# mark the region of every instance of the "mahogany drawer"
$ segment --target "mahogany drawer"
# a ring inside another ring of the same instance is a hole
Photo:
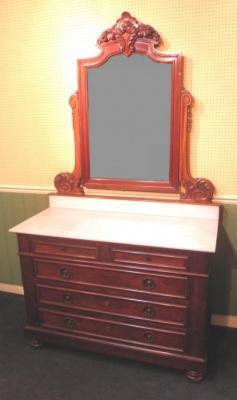
[[[139,318],[181,326],[186,326],[186,322],[187,306],[152,302],[141,300],[125,298],[118,296],[114,296],[75,290],[67,288],[58,288],[41,285],[37,285],[37,291],[40,304],[52,304],[70,307],[71,308],[93,310],[107,313]]]
[[[88,243],[89,244],[83,244],[83,242],[72,244],[65,243],[62,241],[55,242],[40,240],[42,239],[34,239],[32,242],[32,249],[35,254],[51,256],[51,255],[63,257],[73,257],[92,260],[98,260],[98,249],[96,245]]]
[[[45,328],[63,330],[75,333],[80,333],[92,336],[97,336],[110,339],[121,340],[154,348],[162,348],[168,351],[185,352],[185,343],[186,333],[163,330],[151,328],[141,327],[134,325],[108,321],[105,319],[100,319],[63,313],[40,309],[39,313],[41,326]]]
[[[119,247],[113,246],[111,249],[111,258],[112,262],[130,264],[128,263],[137,264],[141,264],[158,267],[165,268],[169,267],[174,269],[187,270],[190,261],[188,255],[179,253],[173,253],[157,251],[153,250],[149,251],[142,251],[135,249],[124,249]]]
[[[154,273],[143,273],[132,270],[130,271],[125,269],[121,270],[107,267],[98,267],[80,264],[75,265],[71,264],[63,264],[51,261],[39,260],[35,260],[35,271],[38,278],[49,279],[53,279],[75,283],[80,283],[91,284],[100,286],[117,288],[121,289],[134,290],[157,294],[165,296],[170,296],[182,298],[188,298],[188,284],[189,278],[182,276],[176,276]]]

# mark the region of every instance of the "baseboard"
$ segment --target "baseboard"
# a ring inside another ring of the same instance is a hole
[[[37,194],[46,194],[46,195],[52,192],[55,193],[56,193],[55,188],[52,186],[47,186],[43,187],[39,186],[26,186],[28,187],[22,186],[18,186],[4,185],[0,185],[0,192],[15,193]]]
[[[230,195],[226,194],[228,195],[218,195],[214,196],[213,201],[214,205],[215,203],[220,204],[230,204],[237,205],[237,195]]]
[[[0,284],[0,292],[5,292],[17,294],[24,294],[24,291],[22,286],[9,284],[1,283]]]
[[[226,327],[233,328],[237,328],[237,316],[233,315],[226,315],[212,314],[211,319],[211,324],[214,325]]]

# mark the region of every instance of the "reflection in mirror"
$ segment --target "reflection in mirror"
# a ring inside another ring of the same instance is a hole
[[[171,64],[157,63],[148,58],[141,55],[135,55],[128,57],[119,55],[110,58],[103,66],[88,69],[89,119],[90,174],[91,178],[110,178],[130,180],[169,181],[170,155],[171,88]]]

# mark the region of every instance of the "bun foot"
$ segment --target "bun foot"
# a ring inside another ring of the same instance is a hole
[[[202,381],[204,377],[204,374],[203,373],[198,371],[191,370],[186,372],[186,376],[191,382],[198,383]]]
[[[43,343],[40,341],[36,339],[32,339],[31,341],[31,345],[33,349],[39,349],[43,347]]]

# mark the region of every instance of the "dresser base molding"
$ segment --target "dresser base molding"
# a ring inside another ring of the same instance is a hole
[[[198,371],[191,370],[186,373],[186,377],[192,382],[196,383],[200,383],[204,378],[204,374]]]
[[[38,349],[42,348],[43,346],[43,342],[37,339],[32,339],[31,342],[31,346],[32,348],[37,350]]]
[[[85,336],[87,335],[52,331],[48,329],[26,325],[24,331],[25,336],[31,339],[31,345],[33,343],[40,344],[32,347],[41,348],[43,343],[47,343],[66,346],[95,352],[113,356],[135,360],[151,364],[164,365],[164,366],[186,371],[186,375],[188,379],[194,382],[199,382],[203,379],[197,380],[194,379],[195,374],[203,377],[206,371],[206,360],[201,358],[191,356],[184,354],[178,354],[170,353],[166,351],[150,349],[145,349],[138,345],[133,345],[111,340],[107,338],[106,339],[90,336],[92,337]]]

